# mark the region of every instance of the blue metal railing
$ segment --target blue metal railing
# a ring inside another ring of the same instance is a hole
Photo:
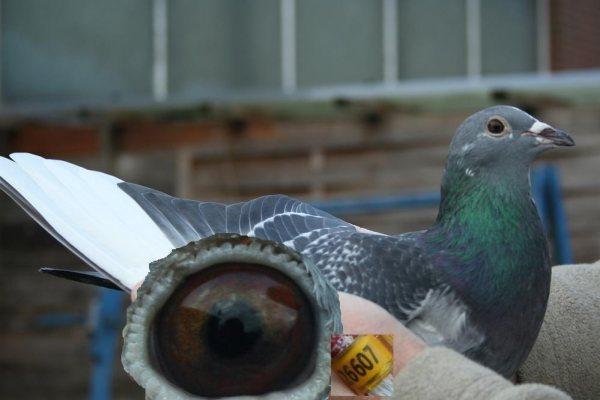
[[[548,236],[552,238],[554,250],[554,260],[559,264],[567,264],[573,261],[566,214],[564,208],[560,186],[559,173],[555,167],[548,165],[541,165],[532,172],[532,193]],[[438,206],[440,201],[440,192],[430,192],[404,195],[336,200],[312,203],[314,206],[334,215],[352,214],[350,215],[383,213],[397,210],[432,207]]]
[[[100,289],[95,312],[89,317],[93,323],[93,333],[91,343],[91,352],[94,363],[90,391],[90,400],[107,400],[111,398],[112,379],[118,339],[124,321],[123,308],[125,296],[120,292],[107,289]],[[573,263],[567,220],[561,195],[559,174],[555,167],[543,164],[532,172],[532,188],[534,199],[548,235],[552,240],[554,251],[554,260],[559,264]],[[438,206],[440,199],[439,191],[419,194],[337,200],[313,203],[317,207],[334,215],[383,213],[397,210]],[[57,326],[79,322],[87,318],[78,316],[57,315],[43,317],[44,325]]]
[[[333,215],[339,215],[350,214],[354,215],[361,214],[369,214],[382,213],[404,209],[435,207],[439,204],[440,198],[439,192],[433,192],[431,193],[422,193],[380,197],[335,200],[322,202],[313,202],[312,205]]]

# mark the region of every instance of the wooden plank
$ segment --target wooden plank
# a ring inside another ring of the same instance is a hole
[[[147,122],[128,123],[124,123],[120,126],[121,132],[118,143],[118,147],[122,151],[135,152],[144,151],[173,149],[178,147],[201,144],[207,142],[222,140],[223,129],[219,124],[208,122],[203,123],[185,122],[176,122],[170,123],[145,121]]]
[[[20,127],[15,133],[9,135],[9,139],[7,145],[9,152],[29,152],[49,157],[91,156],[100,152],[102,146],[100,135],[98,129],[88,126],[69,126],[48,124],[44,125],[31,124]]]

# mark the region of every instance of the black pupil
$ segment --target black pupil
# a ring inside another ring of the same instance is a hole
[[[216,304],[211,311],[211,315],[208,320],[206,326],[206,334],[209,347],[210,350],[224,357],[231,358],[237,357],[249,352],[262,334],[262,323],[259,313],[253,308],[242,302],[236,302],[232,304]]]
[[[488,122],[488,129],[491,133],[495,134],[499,134],[500,133],[504,130],[504,126],[502,122],[497,119],[493,119]]]

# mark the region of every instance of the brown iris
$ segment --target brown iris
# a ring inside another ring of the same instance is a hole
[[[210,397],[245,395],[257,395],[288,388],[300,382],[314,370],[314,356],[316,329],[315,316],[310,302],[298,285],[288,277],[275,269],[256,264],[236,263],[226,263],[213,266],[188,277],[168,300],[156,317],[152,345],[156,364],[173,383],[192,394]]]

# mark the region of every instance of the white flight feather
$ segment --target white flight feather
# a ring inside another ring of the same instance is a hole
[[[18,153],[10,155],[15,162],[0,157],[0,176],[31,204],[35,209],[63,238],[103,271],[117,280],[117,284],[130,288],[145,277],[150,262],[165,257],[172,249],[171,243],[139,205],[116,185],[123,181],[109,175],[85,169],[63,161],[49,160],[30,154]]]
[[[27,200],[31,205],[56,231],[61,236],[77,249],[83,253],[94,263],[105,268],[106,272],[113,270],[112,266],[117,262],[109,255],[97,248],[96,244],[91,242],[78,231],[75,227],[68,223],[69,217],[60,208],[55,206],[54,201],[44,193],[30,177],[14,163],[4,158],[0,158],[0,176]],[[35,220],[37,216],[30,214]]]

